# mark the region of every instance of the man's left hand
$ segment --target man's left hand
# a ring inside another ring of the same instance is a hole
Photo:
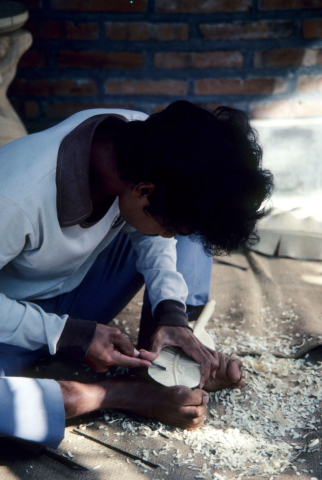
[[[152,361],[156,359],[160,353],[161,349],[166,346],[176,346],[182,348],[182,350],[200,364],[201,378],[199,388],[202,388],[211,375],[217,370],[219,363],[211,352],[216,353],[206,347],[198,340],[190,329],[186,327],[176,326],[167,326],[163,325],[158,327],[154,334],[152,336],[146,350],[140,350],[140,357],[147,360]]]

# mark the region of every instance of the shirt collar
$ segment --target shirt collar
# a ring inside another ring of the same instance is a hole
[[[90,117],[80,124],[67,135],[63,139],[59,148],[57,160],[56,182],[57,190],[57,211],[59,223],[61,227],[66,227],[75,225],[85,221],[89,217],[92,212],[92,202],[90,197],[89,174],[89,166],[91,146],[92,141],[95,130],[99,124],[108,119],[108,125],[114,127],[112,130],[115,136],[115,129],[121,127],[123,122],[129,122],[126,118],[120,115],[112,114],[101,114]]]

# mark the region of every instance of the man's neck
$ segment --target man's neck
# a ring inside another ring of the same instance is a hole
[[[124,187],[124,182],[120,180],[117,168],[116,155],[113,140],[109,139],[98,138],[94,135],[91,148],[89,172],[89,177],[91,196],[92,201],[94,205],[103,201],[114,198],[122,192]]]
[[[95,223],[101,219],[107,212],[114,202],[116,197],[122,193],[124,183],[119,179],[119,175],[117,169],[116,155],[112,138],[105,139],[94,135],[91,146],[89,170],[89,175],[90,193],[92,204],[92,214],[87,218],[86,223]]]

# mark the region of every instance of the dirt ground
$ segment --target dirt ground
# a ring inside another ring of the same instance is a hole
[[[217,349],[233,355],[238,355],[243,359],[245,383],[241,391],[226,390],[211,395],[205,425],[196,432],[188,432],[152,422],[147,419],[115,411],[100,411],[67,421],[65,438],[56,451],[87,468],[87,472],[76,472],[43,454],[29,452],[7,439],[0,440],[0,480],[51,479],[81,478],[85,480],[127,479],[176,480],[208,479],[221,480],[266,478],[284,480],[299,478],[309,480],[322,478],[320,444],[321,440],[322,356],[319,346],[322,338],[322,299],[317,283],[309,283],[304,279],[321,275],[321,263],[270,258],[248,251],[214,261],[211,295],[217,302],[216,309],[207,329],[214,338]],[[104,378],[107,374],[97,374],[84,365],[67,359],[55,357],[38,362],[29,372],[29,376],[87,382]],[[113,322],[135,343],[137,338],[143,289]],[[74,433],[75,429],[155,464],[155,468],[121,454]],[[108,375],[120,375],[128,373],[121,369],[113,369]],[[217,263],[222,260],[231,264]]]

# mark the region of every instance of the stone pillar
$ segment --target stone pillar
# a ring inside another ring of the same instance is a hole
[[[28,11],[24,6],[16,2],[10,1],[1,1],[0,4],[0,146],[27,134],[25,127],[9,101],[7,97],[7,91],[16,73],[17,65],[22,55],[30,48],[32,41],[32,36],[28,31],[20,29],[28,19]]]

